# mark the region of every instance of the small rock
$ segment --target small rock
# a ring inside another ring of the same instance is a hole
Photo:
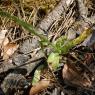
[[[10,73],[4,80],[2,84],[1,83],[1,88],[5,94],[6,95],[15,95],[15,93],[19,91],[19,92],[23,92],[20,90],[25,89],[23,88],[27,85],[29,85],[29,84],[24,76],[20,74]],[[20,93],[19,95],[21,95]]]
[[[28,39],[24,41],[22,45],[20,47],[20,52],[21,52],[25,54],[29,53],[33,51],[33,49],[35,49],[39,47],[39,43],[37,38],[31,38],[33,39]]]
[[[21,54],[17,54],[15,55],[14,55],[12,60],[15,65],[19,66],[25,64],[26,61],[28,61],[29,57],[28,55]]]

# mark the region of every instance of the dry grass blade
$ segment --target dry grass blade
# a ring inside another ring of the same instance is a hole
[[[20,19],[15,16],[13,16],[6,12],[4,12],[0,10],[0,15],[5,17],[9,17],[8,18],[13,20],[17,22],[18,24],[22,26],[30,32],[35,35],[39,37],[40,39],[45,41],[48,42],[48,41],[47,37],[43,34],[36,31],[38,30],[34,29],[35,28],[31,26],[33,25],[28,24],[28,23],[23,21],[23,20]]]
[[[3,59],[7,59],[18,49],[19,45],[12,43],[7,44],[4,48],[3,57]]]

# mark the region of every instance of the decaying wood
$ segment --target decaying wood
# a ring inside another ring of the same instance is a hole
[[[65,4],[65,0],[61,0],[58,5],[54,8],[54,10],[47,15],[38,25],[39,26],[37,26],[39,31],[47,32],[52,24],[54,23],[54,21],[58,20],[61,16],[61,14],[65,13],[65,6],[64,8]]]
[[[93,9],[93,3],[92,5],[93,0],[61,0],[57,6],[41,21],[37,26],[38,31],[42,32],[43,33],[47,33],[52,26],[56,21],[58,22],[60,20],[64,20],[60,23],[62,23],[60,27],[59,25],[58,33],[59,32],[67,28],[68,30],[72,25],[73,24],[74,24],[76,18],[72,17],[75,15],[77,15],[77,20],[81,20],[81,17],[84,17],[82,18],[86,20],[84,21],[92,22],[95,17],[90,16],[92,17],[88,19],[87,17],[89,14],[89,9],[92,9],[90,10],[92,13]],[[76,4],[75,5],[75,6],[72,5]]]

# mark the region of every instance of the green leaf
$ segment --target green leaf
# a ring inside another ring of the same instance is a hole
[[[34,85],[40,81],[41,71],[42,70],[36,70],[34,74],[33,80],[32,81],[32,85]]]
[[[64,44],[67,40],[67,37],[65,36],[61,36],[61,37],[57,39],[54,43],[54,45],[55,51],[61,54],[62,50],[64,46]]]
[[[34,85],[40,81],[41,72],[45,67],[47,65],[43,64],[39,66],[34,73],[34,76],[32,81],[32,85]]]
[[[46,42],[47,41],[42,40],[41,39],[40,44],[44,46],[48,46],[50,44]]]
[[[59,63],[60,57],[58,53],[51,53],[49,56],[47,61],[49,65],[50,65],[53,70],[55,70],[59,67]]]

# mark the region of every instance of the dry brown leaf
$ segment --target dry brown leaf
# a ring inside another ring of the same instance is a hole
[[[3,42],[2,46],[6,46],[9,42],[9,39],[7,38],[5,38]]]
[[[90,87],[91,86],[91,82],[89,78],[86,76],[87,77],[83,76],[84,74],[84,72],[80,72],[76,69],[75,65],[71,64],[65,64],[63,69],[62,72],[62,76],[64,80],[67,80],[73,84],[81,86]]]
[[[0,33],[0,45],[3,45],[4,46],[8,44],[9,43],[9,39],[5,37],[5,36],[8,31],[9,30],[1,30]]]
[[[4,46],[3,59],[8,59],[18,48],[20,46],[14,43],[10,43],[8,44],[5,46]]]
[[[1,45],[5,37],[5,35],[7,32],[7,30],[1,30],[0,33],[0,43]]]
[[[35,85],[30,89],[29,95],[34,95],[38,93],[44,89],[45,89],[49,86],[50,82],[49,80],[44,79],[42,80]]]

